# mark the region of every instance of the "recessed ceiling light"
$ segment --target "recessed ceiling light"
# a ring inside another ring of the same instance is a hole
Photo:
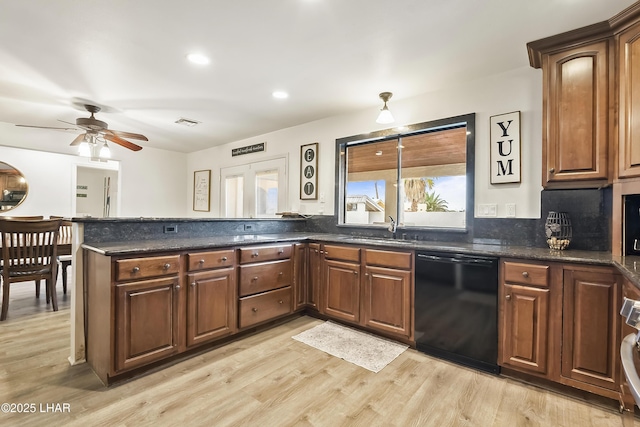
[[[192,63],[199,65],[206,65],[210,63],[210,59],[204,55],[199,53],[192,53],[187,55],[187,59]]]
[[[281,91],[274,91],[272,94],[273,97],[279,99],[285,99],[289,97],[289,95],[287,92]]]

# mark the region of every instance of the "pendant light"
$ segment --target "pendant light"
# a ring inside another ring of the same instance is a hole
[[[382,124],[386,124],[394,122],[394,119],[390,111],[387,106],[387,101],[394,95],[390,92],[383,92],[378,95],[383,100],[384,104],[376,121],[378,123]]]

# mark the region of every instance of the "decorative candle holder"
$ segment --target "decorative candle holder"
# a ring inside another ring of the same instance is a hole
[[[545,233],[548,245],[551,249],[558,250],[563,250],[569,246],[572,236],[572,228],[570,220],[567,213],[550,211],[546,219],[545,226]]]

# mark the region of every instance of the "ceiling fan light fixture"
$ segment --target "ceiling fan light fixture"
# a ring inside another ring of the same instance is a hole
[[[111,158],[111,152],[109,147],[108,146],[106,141],[105,141],[100,150],[99,154],[99,158],[103,159],[107,159]]]
[[[82,142],[81,142],[78,148],[78,154],[83,157],[91,157],[91,149],[88,142],[86,140]]]
[[[388,108],[387,104],[388,100],[394,95],[390,92],[383,92],[378,95],[384,102],[383,108],[381,109],[376,122],[382,124],[386,124],[395,122],[393,116]]]

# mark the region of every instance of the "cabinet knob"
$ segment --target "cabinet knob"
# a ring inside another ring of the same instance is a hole
[[[279,300],[279,304],[283,304],[283,300]]]
[[[365,276],[368,277],[369,275],[369,273],[365,273]]]
[[[359,273],[356,271],[352,272],[356,275]]]
[[[254,307],[253,309],[252,307],[252,310],[254,313],[258,311],[258,309]]]
[[[283,248],[282,250],[281,248],[278,252],[279,255],[283,254],[284,252]]]
[[[257,257],[259,256],[258,252],[253,252],[251,256],[253,257]]]
[[[283,271],[279,272],[279,276],[283,276],[283,272],[281,272]]]
[[[509,301],[511,300],[511,295],[509,294],[508,293],[505,297],[506,300]]]
[[[195,281],[191,283],[192,288],[193,287],[196,287],[197,283],[197,281],[196,283]]]
[[[171,264],[169,263],[165,263],[163,267],[166,271],[167,270],[171,267]]]
[[[132,273],[136,273],[140,271],[140,268],[138,266],[134,266],[136,267],[133,267],[131,271]]]
[[[176,285],[175,288],[177,290],[178,290],[182,287],[180,285]]]
[[[316,249],[313,251],[316,253],[320,252]]]
[[[204,259],[200,259],[199,262],[199,264],[204,264],[205,262],[205,260]]]
[[[550,168],[549,171],[549,173],[553,174],[554,172],[555,174],[555,168]]]
[[[225,262],[229,259],[225,256],[223,256],[221,259],[221,261]]]
[[[328,251],[325,251],[324,253],[327,257],[329,255]]]
[[[522,274],[522,275],[524,278],[528,278],[529,277],[529,273],[527,271],[523,271]]]
[[[258,276],[254,276],[252,279],[252,281],[257,281],[258,280]]]

